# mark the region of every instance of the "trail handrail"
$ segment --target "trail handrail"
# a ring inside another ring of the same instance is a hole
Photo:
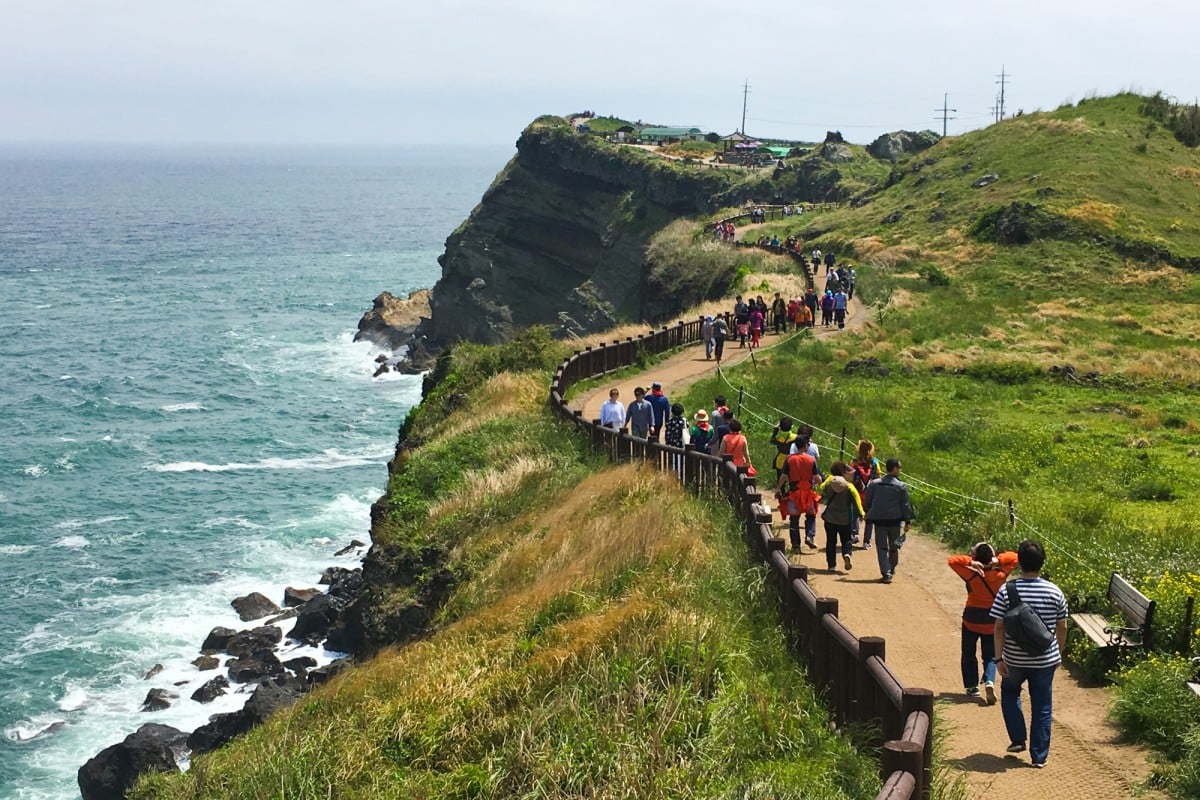
[[[771,512],[764,507],[756,480],[729,460],[697,452],[690,445],[678,448],[633,437],[584,418],[582,411],[572,410],[564,397],[572,385],[634,364],[640,356],[656,355],[699,341],[703,318],[657,329],[641,335],[578,350],[557,368],[549,392],[551,411],[587,435],[594,452],[606,454],[614,462],[638,460],[674,474],[690,491],[724,496],[741,517],[750,546],[766,561],[779,584],[784,604],[784,618],[792,645],[809,666],[810,679],[823,694],[836,724],[859,723],[876,732],[880,743],[880,774],[884,784],[875,800],[929,800],[931,784],[933,694],[929,689],[905,687],[885,661],[885,639],[878,637],[857,637],[838,617],[838,600],[816,595],[808,582],[807,566],[792,564],[783,552],[784,540],[774,534]]]

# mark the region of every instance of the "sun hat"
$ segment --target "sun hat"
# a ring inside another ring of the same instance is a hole
[[[706,421],[708,420],[708,415],[705,410],[701,409],[694,414],[694,419],[699,422]]]

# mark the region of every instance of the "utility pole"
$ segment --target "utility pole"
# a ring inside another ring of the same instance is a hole
[[[940,116],[935,116],[934,119],[941,119],[943,122],[943,138],[946,138],[947,134],[947,120],[955,119],[957,118],[948,116],[949,112],[957,112],[957,108],[948,108],[948,93],[944,93],[944,99],[943,106],[940,110]],[[935,109],[936,113],[940,109]]]
[[[1011,74],[1006,74],[1004,66],[1002,64],[1002,72],[996,77],[1000,79],[994,82],[1000,85],[1000,92],[998,102],[998,121],[1002,121],[1005,116],[1004,106],[1005,104],[1005,89],[1008,79],[1012,77]]]
[[[748,82],[748,77],[747,77],[744,84],[743,101],[743,108],[741,126],[738,133],[745,135],[745,125],[747,105],[748,96],[750,89]]]

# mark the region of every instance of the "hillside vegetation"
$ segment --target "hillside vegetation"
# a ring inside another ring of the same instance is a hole
[[[1117,716],[1131,736],[1154,742],[1169,758],[1160,776],[1181,797],[1200,791],[1200,726],[1176,710],[1195,706],[1180,680],[1187,663],[1171,654],[1200,649],[1200,622],[1184,628],[1185,600],[1200,594],[1200,407],[1195,400],[1200,374],[1200,154],[1179,142],[1172,131],[1141,113],[1147,99],[1125,94],[1011,119],[982,131],[950,139],[895,167],[888,185],[839,210],[766,225],[767,233],[792,234],[855,265],[860,296],[874,306],[872,324],[827,343],[803,338],[759,357],[756,369],[739,369],[729,380],[750,393],[743,410],[752,439],[765,442],[781,410],[831,432],[817,437],[826,453],[864,437],[876,442],[879,457],[900,456],[913,481],[920,525],[960,549],[986,537],[1007,548],[1029,535],[1047,542],[1049,575],[1067,590],[1073,606],[1112,612],[1103,599],[1110,571],[1119,571],[1159,604],[1155,660],[1108,673],[1119,682]],[[1072,636],[1070,655],[1098,676],[1105,668],[1090,645]],[[694,387],[684,401],[688,408],[711,401],[713,393],[737,394],[716,380]]]
[[[429,637],[382,652],[336,678],[229,747],[196,759],[187,774],[145,778],[135,793],[140,798],[569,798],[864,798],[879,790],[876,764],[826,727],[826,717],[779,633],[777,611],[727,505],[688,497],[670,477],[629,467],[608,468],[585,455],[579,437],[553,419],[544,405],[550,372],[537,362],[562,354],[541,330],[498,347],[464,346],[443,358],[422,405],[404,426],[407,441],[424,443],[398,461],[376,517],[376,547],[389,548],[399,563],[404,553],[438,550],[455,588],[439,611]],[[526,354],[525,369],[510,363],[517,352]],[[412,598],[396,595],[383,603],[402,605]]]

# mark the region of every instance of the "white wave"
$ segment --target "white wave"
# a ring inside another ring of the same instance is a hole
[[[36,718],[19,722],[4,729],[4,737],[13,743],[24,743],[47,736],[59,730],[66,724],[65,720],[44,715]]]
[[[0,547],[0,554],[7,555],[21,555],[32,551],[36,549],[36,545],[5,545]]]
[[[67,712],[77,711],[85,707],[89,703],[89,698],[86,690],[78,686],[72,686],[68,685],[67,691],[59,702],[58,705],[59,710]]]
[[[268,458],[253,462],[235,462],[224,464],[210,464],[203,462],[188,461],[146,465],[147,469],[158,472],[215,472],[261,470],[328,470],[385,463],[392,454],[392,449],[385,447],[378,447],[363,453],[353,454],[345,454],[333,449],[326,449],[321,456],[307,456],[295,458]]]
[[[56,460],[55,465],[64,471],[71,471],[76,468],[76,464],[70,460],[70,456],[63,456]]]
[[[27,465],[23,470],[24,474],[34,477],[39,477],[46,474],[46,469],[39,464]]]
[[[67,374],[69,375],[61,375],[58,380],[73,380],[74,376]]]
[[[72,519],[63,520],[55,524],[56,529],[72,530],[88,526],[110,524],[110,523],[123,521],[129,518],[125,515],[111,515],[88,520]]]
[[[236,527],[251,530],[263,530],[268,528],[268,526],[253,522],[241,517],[220,517],[207,520],[201,526],[206,529],[229,527]]]
[[[9,502],[7,495],[2,492],[0,492],[0,503],[5,503]]]
[[[165,412],[171,413],[183,411],[203,411],[208,409],[199,402],[194,401],[190,402],[161,406],[160,409]]]
[[[71,549],[81,549],[90,545],[90,541],[82,536],[67,536],[61,538],[55,542],[55,546]]]

